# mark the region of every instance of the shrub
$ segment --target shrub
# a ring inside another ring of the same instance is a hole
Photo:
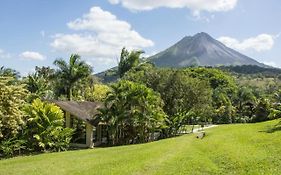
[[[23,151],[25,148],[26,141],[24,140],[19,140],[15,138],[9,138],[11,139],[3,140],[0,142],[0,157],[8,157],[12,156],[16,154],[20,154],[22,149]]]
[[[270,109],[270,103],[268,99],[260,99],[259,103],[258,104],[255,109],[255,115],[252,120],[252,122],[260,122],[265,121],[269,119]]]
[[[20,85],[16,83],[15,84],[15,79],[10,77],[0,77],[0,141],[2,140],[6,140],[12,138],[13,138],[17,135],[24,123],[24,116],[23,112],[21,108],[25,103],[24,99],[27,95],[27,91],[24,87],[24,85]]]
[[[103,102],[105,99],[107,94],[110,90],[110,87],[106,85],[100,84],[96,84],[92,87],[89,87],[85,89],[85,97],[87,101],[98,101]]]
[[[6,77],[0,76],[0,156],[3,157],[13,156],[15,154],[19,154],[24,147],[25,140],[18,140],[17,138],[21,132],[23,125],[24,127],[25,121],[24,114],[21,107],[25,105],[25,101],[24,99],[27,95],[27,91],[24,86],[20,84],[15,78],[11,77]]]
[[[26,130],[25,135],[31,149],[35,151],[61,151],[66,150],[69,146],[70,141],[73,133],[73,129],[67,128],[63,128],[64,123],[63,122],[63,113],[61,109],[55,105],[47,102],[43,102],[39,99],[35,99],[33,103],[25,108],[25,111],[28,117]]]

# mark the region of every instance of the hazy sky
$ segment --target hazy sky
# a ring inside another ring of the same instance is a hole
[[[0,0],[0,65],[16,69],[24,75],[33,71],[35,66],[52,66],[53,61],[57,58],[63,58],[68,59],[71,53],[78,53],[90,64],[94,67],[96,73],[116,65],[122,46],[132,49],[143,49],[148,56],[167,48],[185,36],[195,34],[199,32],[205,32],[229,46],[261,62],[275,66],[281,67],[281,19],[281,0],[275,0]]]

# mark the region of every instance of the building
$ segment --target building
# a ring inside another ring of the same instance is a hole
[[[99,117],[97,117],[98,112],[99,113],[98,109],[104,106],[103,105],[103,104],[99,102],[92,102],[84,101],[80,102],[72,101],[50,101],[60,107],[64,112],[65,114],[65,126],[71,128],[73,127],[74,120],[82,121],[84,123],[85,127],[85,143],[72,143],[72,146],[86,148],[92,148],[99,145],[103,142],[105,138],[103,132],[105,124],[101,123]]]

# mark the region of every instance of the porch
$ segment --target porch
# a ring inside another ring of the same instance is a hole
[[[55,104],[58,106],[64,111],[65,115],[65,127],[73,128],[74,127],[79,127],[80,134],[79,136],[75,135],[74,134],[73,143],[71,143],[71,146],[75,147],[84,148],[93,148],[94,146],[98,146],[104,142],[104,124],[100,122],[100,120],[97,116],[98,112],[99,113],[98,109],[104,106],[103,105],[103,104],[99,102],[92,102],[84,101],[80,102],[72,101],[53,101],[51,102]],[[76,136],[77,138],[74,137]]]

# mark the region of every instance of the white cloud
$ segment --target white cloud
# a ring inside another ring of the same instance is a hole
[[[45,59],[45,58],[46,57],[41,54],[37,52],[28,51],[24,51],[26,52],[23,52],[19,55],[22,59],[27,60],[39,60],[41,61]]]
[[[274,44],[274,40],[276,37],[276,36],[268,34],[261,34],[257,36],[245,39],[242,41],[240,41],[234,38],[225,36],[218,38],[219,41],[223,43],[227,46],[231,48],[236,49],[241,51],[250,50],[254,50],[258,52],[264,51],[271,50]]]
[[[4,50],[0,49],[0,58],[6,59],[11,57],[11,55],[10,54],[5,52]]]
[[[119,54],[120,50],[115,48],[116,47],[106,44],[102,43],[96,39],[97,38],[91,35],[77,34],[59,34],[55,36],[55,39],[51,45],[56,49],[62,51],[68,52],[69,53],[73,53],[71,52],[82,54],[85,56],[94,56],[98,58],[105,57],[112,57],[116,55],[117,54]]]
[[[140,11],[151,10],[162,7],[171,8],[188,8],[192,10],[194,15],[196,15],[200,14],[200,11],[215,12],[232,10],[236,5],[238,1],[239,0],[108,0],[110,3],[115,4],[122,4],[124,7],[134,11]]]
[[[70,29],[81,32],[70,34],[57,34],[54,36],[54,40],[50,45],[56,50],[71,53],[76,53],[80,54],[84,56],[93,56],[96,61],[100,61],[104,63],[108,63],[115,62],[116,56],[120,54],[121,49],[125,46],[129,49],[140,49],[153,46],[154,44],[152,41],[141,36],[139,33],[132,29],[131,25],[125,21],[120,20],[114,15],[107,11],[102,10],[100,7],[92,7],[89,12],[82,17],[68,23],[67,24]]]

